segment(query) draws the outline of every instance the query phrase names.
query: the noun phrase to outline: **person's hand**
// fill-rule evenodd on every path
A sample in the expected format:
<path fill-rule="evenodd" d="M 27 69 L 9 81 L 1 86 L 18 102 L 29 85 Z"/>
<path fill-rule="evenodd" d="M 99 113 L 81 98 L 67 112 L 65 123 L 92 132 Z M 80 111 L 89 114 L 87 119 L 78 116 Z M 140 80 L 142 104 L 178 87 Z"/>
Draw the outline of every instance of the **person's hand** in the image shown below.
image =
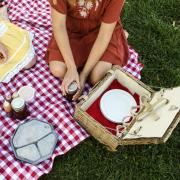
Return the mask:
<path fill-rule="evenodd" d="M 86 75 L 88 74 L 86 74 L 82 72 L 81 72 L 79 77 L 80 83 L 80 88 L 77 92 L 73 97 L 73 101 L 76 101 L 81 95 L 83 90 L 88 76 Z"/>
<path fill-rule="evenodd" d="M 5 62 L 7 61 L 8 57 L 8 51 L 4 45 L 0 43 L 0 62 L 4 63 Z"/>
<path fill-rule="evenodd" d="M 129 36 L 129 34 L 124 28 L 124 33 L 127 40 Z"/>
<path fill-rule="evenodd" d="M 76 68 L 71 68 L 73 69 L 68 69 L 62 82 L 61 88 L 63 96 L 65 96 L 68 92 L 68 88 L 70 84 L 74 81 L 77 82 L 78 88 L 80 89 L 79 75 Z"/>

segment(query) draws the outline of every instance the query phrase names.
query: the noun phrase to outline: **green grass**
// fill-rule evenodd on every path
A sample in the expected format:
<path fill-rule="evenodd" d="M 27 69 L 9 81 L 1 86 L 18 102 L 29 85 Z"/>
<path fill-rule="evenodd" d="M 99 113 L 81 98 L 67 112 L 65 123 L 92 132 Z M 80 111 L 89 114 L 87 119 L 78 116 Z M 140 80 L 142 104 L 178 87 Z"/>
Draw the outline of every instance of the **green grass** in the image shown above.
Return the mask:
<path fill-rule="evenodd" d="M 128 146 L 119 147 L 117 152 L 115 153 L 108 152 L 102 145 L 92 138 L 88 139 L 65 155 L 56 158 L 52 171 L 48 175 L 44 175 L 41 179 L 44 180 L 48 179 L 69 180 L 79 179 L 86 180 L 137 180 L 160 180 L 179 179 L 180 175 L 180 129 L 178 126 L 167 143 L 162 145 L 150 145 Z M 141 60 L 145 65 L 142 75 L 142 81 L 150 85 L 154 86 L 171 87 L 180 85 L 180 59 L 179 55 L 180 47 L 180 31 L 179 27 L 180 23 L 180 0 L 128 0 L 126 3 L 125 10 L 123 14 L 123 20 L 124 26 L 130 34 L 129 43 L 137 50 L 140 55 Z M 175 25 L 173 28 L 173 21 L 175 21 Z"/>

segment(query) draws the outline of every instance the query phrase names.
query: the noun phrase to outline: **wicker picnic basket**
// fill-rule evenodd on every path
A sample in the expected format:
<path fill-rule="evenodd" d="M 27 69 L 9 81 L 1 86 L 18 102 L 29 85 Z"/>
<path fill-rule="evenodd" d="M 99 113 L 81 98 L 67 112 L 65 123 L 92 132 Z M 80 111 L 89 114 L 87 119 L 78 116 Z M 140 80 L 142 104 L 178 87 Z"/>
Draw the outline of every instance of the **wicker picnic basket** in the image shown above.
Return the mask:
<path fill-rule="evenodd" d="M 80 101 L 76 107 L 74 116 L 78 123 L 87 130 L 87 132 L 103 144 L 106 145 L 109 150 L 115 151 L 118 145 L 148 144 L 157 144 L 166 142 L 169 137 L 174 129 L 180 121 L 180 101 L 177 100 L 180 99 L 180 87 L 173 88 L 169 89 L 165 89 L 156 92 L 146 85 L 140 81 L 136 79 L 131 75 L 118 66 L 113 66 L 113 67 L 105 76 L 105 77 L 92 88 L 87 96 L 82 96 Z M 111 84 L 113 80 L 117 80 L 117 81 L 125 86 L 133 93 L 137 93 L 141 97 L 148 97 L 149 100 L 144 102 L 140 100 L 139 111 L 133 114 L 131 122 L 125 125 L 126 127 L 125 132 L 121 134 L 121 136 L 113 134 L 97 120 L 92 117 L 91 115 L 86 112 L 87 110 L 92 104 L 107 88 Z"/>

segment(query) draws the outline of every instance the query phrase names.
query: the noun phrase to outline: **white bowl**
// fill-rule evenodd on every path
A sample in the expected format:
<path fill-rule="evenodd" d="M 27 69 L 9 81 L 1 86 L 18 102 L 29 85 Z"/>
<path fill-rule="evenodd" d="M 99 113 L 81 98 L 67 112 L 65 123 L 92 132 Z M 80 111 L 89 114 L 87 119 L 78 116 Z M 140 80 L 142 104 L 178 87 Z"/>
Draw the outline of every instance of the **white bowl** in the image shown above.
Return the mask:
<path fill-rule="evenodd" d="M 27 102 L 32 102 L 34 100 L 35 94 L 35 89 L 32 87 L 28 85 L 26 86 L 22 86 L 18 91 L 18 93 L 19 97 L 20 97 L 26 101 Z"/>

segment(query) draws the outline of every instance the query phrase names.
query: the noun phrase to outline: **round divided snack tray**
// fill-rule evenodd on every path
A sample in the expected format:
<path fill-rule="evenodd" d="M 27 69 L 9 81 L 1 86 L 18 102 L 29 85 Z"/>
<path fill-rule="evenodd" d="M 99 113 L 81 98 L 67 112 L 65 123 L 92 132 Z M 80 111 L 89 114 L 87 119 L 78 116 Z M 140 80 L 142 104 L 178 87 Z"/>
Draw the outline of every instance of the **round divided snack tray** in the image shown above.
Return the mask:
<path fill-rule="evenodd" d="M 33 120 L 26 121 L 26 122 L 19 125 L 11 139 L 11 146 L 16 157 L 18 159 L 22 161 L 30 163 L 35 165 L 51 157 L 55 148 L 58 139 L 54 129 L 51 124 L 35 119 L 31 119 Z"/>

